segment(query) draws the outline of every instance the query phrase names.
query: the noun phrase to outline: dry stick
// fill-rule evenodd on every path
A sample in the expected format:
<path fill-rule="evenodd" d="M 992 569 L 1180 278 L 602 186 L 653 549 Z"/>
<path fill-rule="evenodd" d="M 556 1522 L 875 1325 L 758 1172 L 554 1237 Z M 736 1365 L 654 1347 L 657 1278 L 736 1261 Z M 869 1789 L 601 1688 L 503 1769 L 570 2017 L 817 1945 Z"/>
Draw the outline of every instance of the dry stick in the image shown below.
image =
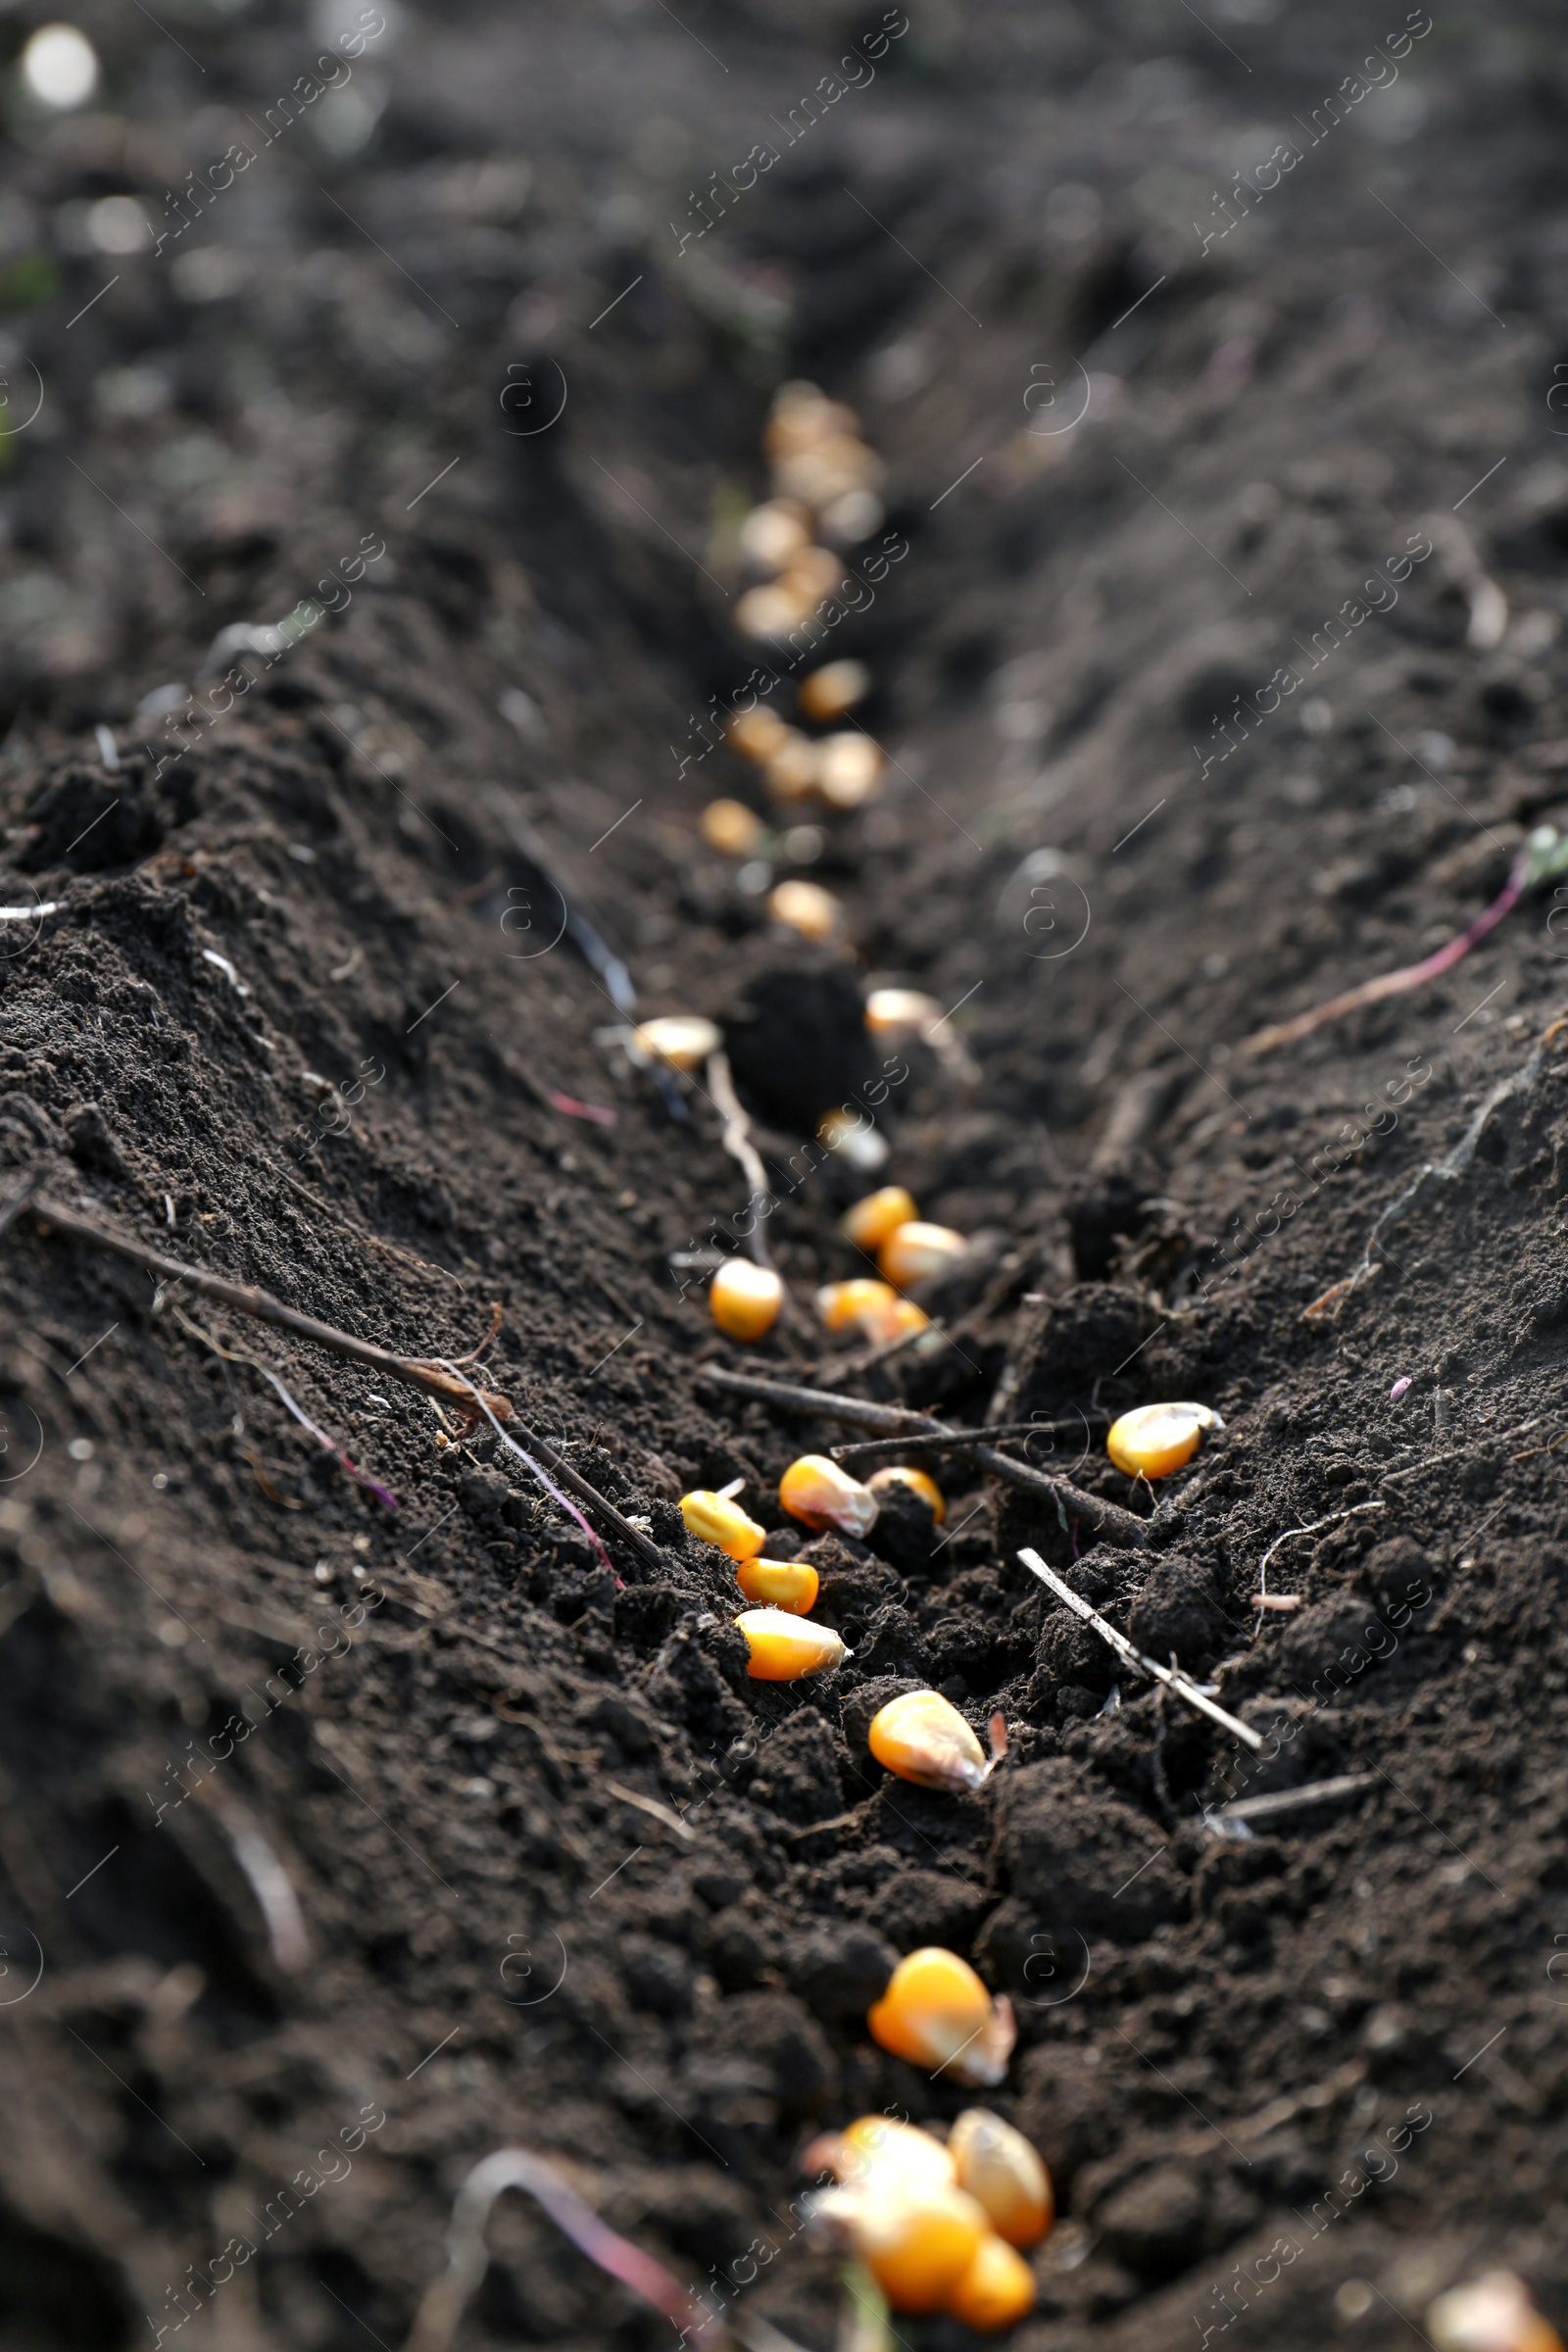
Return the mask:
<path fill-rule="evenodd" d="M 952 1431 L 942 1438 L 933 1437 L 919 1442 L 932 1451 L 954 1450 L 998 1440 L 1078 1434 L 1073 1423 L 1017 1422 L 999 1424 L 989 1428 L 965 1431 Z M 889 1450 L 916 1440 L 891 1437 L 833 1446 L 827 1449 L 834 1461 L 846 1462 L 858 1457 Z M 1093 1413 L 1085 1418 L 1105 1421 L 1110 1416 Z"/>
<path fill-rule="evenodd" d="M 724 1150 L 739 1162 L 751 1188 L 752 1229 L 746 1239 L 751 1257 L 761 1267 L 771 1266 L 757 1203 L 769 1197 L 769 1189 L 763 1164 L 751 1139 L 750 1123 L 735 1095 L 727 1054 L 719 1051 L 710 1056 L 707 1068 L 708 1089 L 725 1123 L 721 1139 Z"/>
<path fill-rule="evenodd" d="M 169 1258 L 131 1238 L 116 1235 L 40 1197 L 30 1203 L 30 1212 L 43 1232 L 53 1231 L 146 1269 L 167 1282 L 182 1284 L 199 1294 L 212 1297 L 246 1314 L 369 1367 L 380 1374 L 437 1397 L 471 1418 L 472 1402 L 466 1384 L 434 1363 L 403 1356 L 295 1311 L 260 1288 L 242 1285 Z M 487 1394 L 486 1401 L 503 1418 L 511 1418 L 514 1410 L 507 1398 Z"/>
<path fill-rule="evenodd" d="M 505 1409 L 519 1433 L 544 1460 L 561 1485 L 596 1510 L 644 1559 L 657 1568 L 665 1569 L 668 1563 L 658 1545 L 561 1457 L 548 1442 L 534 1436 L 518 1420 L 510 1404 Z M 491 1407 L 501 1399 L 487 1398 L 452 1367 L 454 1376 L 485 1414 L 500 1442 L 522 1460 L 538 1479 L 539 1467 L 499 1423 Z"/>
<path fill-rule="evenodd" d="M 1296 1788 L 1267 1792 L 1234 1801 L 1216 1809 L 1207 1819 L 1216 1824 L 1263 1822 L 1329 1804 L 1337 1804 L 1377 1786 L 1378 1775 L 1369 1772 L 1343 1775 Z"/>
<path fill-rule="evenodd" d="M 909 1444 L 953 1435 L 942 1423 L 915 1411 L 703 1366 L 700 1377 L 722 1390 L 799 1411 L 812 1412 L 865 1427 L 899 1433 Z M 1010 1484 L 1063 1504 L 1102 1535 L 1126 1547 L 1141 1548 L 1149 1542 L 1150 1523 L 1124 1509 L 1014 1460 L 987 1445 L 976 1444 L 973 1456 L 979 1466 Z"/>
<path fill-rule="evenodd" d="M 1180 1670 L 1162 1666 L 1142 1652 L 1040 1559 L 1032 1549 L 1020 1548 L 1015 1556 L 1131 1665 L 1161 1682 L 1178 1696 L 1250 1745 L 1256 1752 L 1262 1752 L 1265 1738 L 1215 1704 Z"/>

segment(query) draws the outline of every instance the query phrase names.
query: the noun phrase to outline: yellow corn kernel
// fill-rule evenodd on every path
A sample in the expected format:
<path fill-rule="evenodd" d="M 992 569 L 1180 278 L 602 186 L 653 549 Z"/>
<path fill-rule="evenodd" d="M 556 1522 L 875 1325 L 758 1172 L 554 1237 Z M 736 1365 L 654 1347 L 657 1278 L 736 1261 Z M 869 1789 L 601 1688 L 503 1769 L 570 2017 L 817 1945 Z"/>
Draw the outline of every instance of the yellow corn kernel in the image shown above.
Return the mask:
<path fill-rule="evenodd" d="M 959 2082 L 992 2086 L 1004 2080 L 1017 2032 L 1010 2003 L 1004 1996 L 995 2000 L 972 1968 L 958 1956 L 940 1947 L 924 1947 L 900 1961 L 883 1996 L 868 2013 L 867 2026 L 875 2041 L 895 2055 Z"/>
<path fill-rule="evenodd" d="M 880 1189 L 856 1203 L 842 1219 L 840 1229 L 852 1244 L 867 1251 L 875 1251 L 902 1226 L 917 1220 L 918 1211 L 911 1195 L 903 1186 L 889 1186 Z"/>
<path fill-rule="evenodd" d="M 1019 2132 L 989 2111 L 977 2108 L 963 2111 L 952 2128 L 948 2144 L 959 2184 L 983 2206 L 996 2232 L 1013 2247 L 1029 2247 L 1047 2235 L 1054 2217 L 1054 2194 L 1050 2177 L 1034 2146 Z"/>
<path fill-rule="evenodd" d="M 798 1458 L 785 1473 L 779 1488 L 779 1500 L 786 1511 L 817 1530 L 831 1529 L 854 1538 L 862 1538 L 876 1521 L 877 1499 L 860 1482 L 825 1456 L 810 1454 Z"/>
<path fill-rule="evenodd" d="M 888 1143 L 860 1111 L 851 1112 L 846 1105 L 824 1112 L 817 1122 L 816 1139 L 827 1150 L 840 1156 L 849 1167 L 867 1175 L 875 1173 L 884 1166 L 889 1155 Z"/>
<path fill-rule="evenodd" d="M 1219 1415 L 1203 1405 L 1188 1402 L 1150 1404 L 1121 1415 L 1110 1428 L 1106 1442 L 1107 1453 L 1114 1466 L 1128 1475 L 1152 1481 L 1162 1479 L 1183 1466 L 1197 1451 L 1206 1429 L 1224 1427 Z"/>
<path fill-rule="evenodd" d="M 908 1035 L 924 1035 L 943 1018 L 943 1008 L 935 999 L 921 993 L 902 988 L 886 988 L 873 991 L 866 1002 L 865 1020 L 872 1037 L 890 1042 Z"/>
<path fill-rule="evenodd" d="M 953 1229 L 917 1220 L 900 1225 L 883 1244 L 877 1259 L 881 1273 L 897 1287 L 904 1290 L 953 1266 L 965 1254 L 968 1245 L 964 1237 Z"/>
<path fill-rule="evenodd" d="M 895 1486 L 906 1487 L 928 1503 L 936 1525 L 943 1525 L 947 1516 L 945 1499 L 934 1480 L 920 1469 L 899 1465 L 886 1467 L 875 1472 L 866 1482 L 869 1491 L 879 1494 L 887 1488 Z M 900 1301 L 907 1307 L 908 1301 Z"/>
<path fill-rule="evenodd" d="M 850 1652 L 839 1635 L 828 1628 L 779 1608 L 761 1607 L 740 1614 L 734 1621 L 747 1642 L 750 1653 L 749 1676 L 767 1681 L 791 1681 L 821 1670 L 836 1668 Z"/>
<path fill-rule="evenodd" d="M 847 405 L 829 400 L 815 385 L 802 379 L 792 379 L 775 394 L 768 422 L 762 436 L 762 448 L 769 459 L 776 461 L 799 450 L 809 449 L 828 437 L 858 432 L 858 417 Z"/>
<path fill-rule="evenodd" d="M 740 634 L 754 640 L 782 642 L 803 617 L 801 598 L 798 593 L 777 581 L 751 588 L 737 600 L 733 610 L 734 624 Z"/>
<path fill-rule="evenodd" d="M 899 1303 L 896 1294 L 890 1285 L 874 1278 L 856 1278 L 823 1286 L 815 1293 L 815 1307 L 820 1320 L 829 1331 L 836 1331 L 862 1325 L 862 1319 L 876 1310 Z"/>
<path fill-rule="evenodd" d="M 935 2311 L 971 2265 L 987 2231 L 983 2213 L 975 2201 L 954 2186 L 901 2180 L 878 2182 L 875 2179 L 864 2188 L 828 2191 L 821 2203 L 843 2199 L 851 2243 L 895 2311 L 913 2315 Z"/>
<path fill-rule="evenodd" d="M 925 2131 L 879 2114 L 860 2117 L 843 2132 L 816 2144 L 820 2163 L 842 2181 L 864 2183 L 876 2179 L 896 2178 L 940 2186 L 955 2184 L 956 2167 L 949 2149 Z M 813 2150 L 808 2150 L 804 2160 L 810 2171 Z"/>
<path fill-rule="evenodd" d="M 810 543 L 810 522 L 807 511 L 797 503 L 773 499 L 750 511 L 741 525 L 739 535 L 739 552 L 744 563 L 757 570 L 776 573 Z"/>
<path fill-rule="evenodd" d="M 713 1544 L 733 1560 L 749 1560 L 760 1554 L 766 1532 L 747 1515 L 735 1500 L 702 1489 L 682 1495 L 680 1506 L 687 1530 L 702 1541 Z"/>
<path fill-rule="evenodd" d="M 759 1607 L 804 1616 L 810 1611 L 818 1595 L 819 1580 L 816 1570 L 805 1563 L 774 1561 L 759 1557 L 737 1563 L 736 1580 L 744 1596 Z"/>
<path fill-rule="evenodd" d="M 1438 2352 L 1562 2352 L 1561 2340 L 1544 2317 L 1535 2308 L 1525 2282 L 1515 2275 L 1498 2269 L 1449 2290 L 1433 2301 L 1426 2312 L 1426 2330 Z"/>
<path fill-rule="evenodd" d="M 847 811 L 858 808 L 878 795 L 882 787 L 884 760 L 879 747 L 869 736 L 857 729 L 832 734 L 819 744 L 818 788 L 830 807 Z"/>
<path fill-rule="evenodd" d="M 722 1033 L 712 1021 L 694 1015 L 664 1015 L 643 1022 L 634 1032 L 635 1043 L 646 1054 L 663 1060 L 679 1070 L 693 1072 L 722 1046 Z"/>
<path fill-rule="evenodd" d="M 942 2309 L 965 2325 L 981 2332 L 997 2332 L 1013 2325 L 1033 2308 L 1036 2297 L 1035 2279 L 1023 2258 L 998 2233 L 984 2236 L 969 2267 L 947 2292 Z"/>
<path fill-rule="evenodd" d="M 784 737 L 767 756 L 765 763 L 765 781 L 768 791 L 780 802 L 790 804 L 814 800 L 817 795 L 818 769 L 818 751 L 816 745 L 796 730 L 786 730 Z"/>
<path fill-rule="evenodd" d="M 870 687 L 870 674 L 864 663 L 852 660 L 840 660 L 826 664 L 807 676 L 798 687 L 797 701 L 803 713 L 814 722 L 826 724 L 841 717 L 866 695 Z"/>
<path fill-rule="evenodd" d="M 791 561 L 783 572 L 779 584 L 783 589 L 797 594 L 805 606 L 811 606 L 823 598 L 833 595 L 843 582 L 845 567 L 843 559 L 828 549 L 813 545 L 801 550 Z"/>
<path fill-rule="evenodd" d="M 792 731 L 776 712 L 760 706 L 751 711 L 734 714 L 725 724 L 725 740 L 736 753 L 760 764 L 766 762 L 789 737 Z"/>
<path fill-rule="evenodd" d="M 723 856 L 739 858 L 751 858 L 765 835 L 766 829 L 760 817 L 744 804 L 729 798 L 719 798 L 706 807 L 697 822 L 700 835 L 709 848 Z"/>
<path fill-rule="evenodd" d="M 817 943 L 823 943 L 833 938 L 838 930 L 843 910 L 839 901 L 820 886 L 804 880 L 790 879 L 778 884 L 767 897 L 767 910 L 773 920 Z"/>
<path fill-rule="evenodd" d="M 750 1259 L 738 1257 L 727 1260 L 713 1275 L 709 1294 L 711 1316 L 717 1328 L 731 1338 L 743 1342 L 754 1342 L 766 1335 L 778 1318 L 784 1299 L 783 1282 L 775 1270 L 756 1264 Z"/>
<path fill-rule="evenodd" d="M 971 1727 L 951 1703 L 937 1691 L 926 1690 L 903 1694 L 882 1707 L 871 1723 L 868 1739 L 871 1754 L 891 1772 L 916 1785 L 951 1792 L 982 1787 L 992 1769 Z"/>

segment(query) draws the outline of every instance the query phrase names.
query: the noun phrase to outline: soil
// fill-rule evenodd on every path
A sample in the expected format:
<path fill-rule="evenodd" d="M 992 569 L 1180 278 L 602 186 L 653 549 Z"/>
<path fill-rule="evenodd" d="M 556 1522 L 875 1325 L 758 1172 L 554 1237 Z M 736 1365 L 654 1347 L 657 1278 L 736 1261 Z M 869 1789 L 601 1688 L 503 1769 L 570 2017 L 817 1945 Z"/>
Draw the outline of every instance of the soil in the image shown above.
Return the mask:
<path fill-rule="evenodd" d="M 1568 980 L 1553 901 L 1527 904 L 1446 977 L 1262 1056 L 1250 1033 L 1442 944 L 1494 896 L 1529 826 L 1568 818 L 1568 466 L 1557 387 L 1568 255 L 1562 47 L 1544 7 L 1362 8 L 931 0 L 753 187 L 739 166 L 878 24 L 824 1 L 448 8 L 270 14 L 186 0 L 152 21 L 89 4 L 100 94 L 48 123 L 17 97 L 0 212 L 9 415 L 44 403 L 5 443 L 0 1175 L 401 1353 L 483 1357 L 485 1385 L 652 1540 L 585 1532 L 518 1454 L 403 1386 L 18 1217 L 0 1244 L 0 2346 L 390 2347 L 405 2340 L 468 2168 L 505 2144 L 557 2158 L 608 2218 L 748 2328 L 835 2342 L 837 2267 L 800 2226 L 810 2136 L 872 2108 L 945 2126 L 973 2097 L 878 2051 L 862 2022 L 898 1952 L 946 1942 L 1016 2003 L 1018 2053 L 994 2102 L 1041 2146 L 1059 2200 L 1017 2352 L 1154 2352 L 1198 2339 L 1394 2352 L 1446 2283 L 1502 2262 L 1568 2323 L 1568 2249 L 1552 2217 L 1567 2145 L 1564 1348 L 1568 1327 Z M 760 657 L 732 631 L 734 517 L 766 488 L 760 439 L 774 386 L 803 374 L 855 405 L 890 474 L 876 596 L 831 642 L 872 664 L 886 796 L 774 851 L 844 901 L 841 946 L 791 945 L 695 828 L 704 803 L 756 785 L 712 734 Z M 717 1364 L 945 1412 L 1061 1425 L 1029 1458 L 1147 1516 L 1101 1446 L 1105 1414 L 1175 1396 L 1224 1416 L 1143 1548 L 1125 1548 L 932 1450 L 949 1520 L 890 1507 L 865 1545 L 792 1532 L 855 1655 L 829 1682 L 750 1683 L 727 1562 L 684 1534 L 679 1493 L 739 1478 L 762 1520 L 789 1460 L 856 1433 L 706 1384 Z M 975 1244 L 930 1299 L 947 1344 L 871 1364 L 813 1325 L 812 1287 L 859 1268 L 835 1220 L 867 1179 L 801 1154 L 819 1114 L 855 1096 L 922 1208 Z M 778 1189 L 767 1234 L 792 1308 L 756 1348 L 718 1338 L 686 1255 L 733 1235 L 749 1191 L 704 1085 L 658 1084 L 622 1051 L 629 984 L 639 1010 L 715 1016 Z M 511 2198 L 460 2343 L 658 2347 L 668 2328 Z M 876 1704 L 921 1683 L 1010 1728 L 1008 1763 L 965 1799 L 890 1781 L 864 1745 Z M 1127 1670 L 1016 1558 L 1021 1545 L 1266 1738 L 1263 1757 Z M 947 1052 L 871 1043 L 859 1007 L 873 977 L 952 1005 Z M 1340 1795 L 1225 1835 L 1220 1804 L 1345 1775 Z M 334 44 L 354 77 L 269 138 L 270 109 Z M 970 2352 L 954 2322 L 899 2322 L 911 2352 Z M 199 201 L 186 176 L 240 142 L 254 160 Z M 136 199 L 165 243 L 126 252 L 112 198 Z"/>

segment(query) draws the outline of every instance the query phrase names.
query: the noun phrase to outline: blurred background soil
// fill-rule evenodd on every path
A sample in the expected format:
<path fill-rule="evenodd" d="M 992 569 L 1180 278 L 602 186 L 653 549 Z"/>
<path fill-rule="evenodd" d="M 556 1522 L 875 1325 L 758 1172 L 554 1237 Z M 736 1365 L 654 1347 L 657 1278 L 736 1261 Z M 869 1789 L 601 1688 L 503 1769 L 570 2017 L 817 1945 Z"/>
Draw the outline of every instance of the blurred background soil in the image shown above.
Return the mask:
<path fill-rule="evenodd" d="M 658 1546 L 599 1553 L 516 1459 L 403 1389 L 19 1220 L 0 1245 L 0 2346 L 401 2344 L 468 2166 L 508 2142 L 546 2150 L 688 2282 L 828 2352 L 838 2289 L 792 2204 L 812 2131 L 882 2106 L 940 2124 L 967 2101 L 873 2047 L 862 2019 L 898 1951 L 948 1942 L 1018 2003 L 1020 2047 L 999 2104 L 1047 2154 L 1061 2210 L 1019 2352 L 1233 2341 L 1393 2352 L 1450 2279 L 1504 2259 L 1565 2322 L 1564 1685 L 1565 936 L 1554 902 L 1527 905 L 1446 978 L 1261 1059 L 1250 1033 L 1443 943 L 1494 896 L 1529 826 L 1568 818 L 1568 86 L 1554 9 L 1161 0 L 911 0 L 907 12 L 793 0 L 291 8 L 83 4 L 99 87 L 50 115 L 15 70 L 41 12 L 8 8 L 0 244 L 0 1166 L 119 1230 L 407 1353 L 461 1355 L 501 1319 L 485 1377 Z M 702 1385 L 735 1349 L 666 1266 L 746 1201 L 705 1091 L 662 1092 L 620 1051 L 615 995 L 563 926 L 562 889 L 626 964 L 640 1011 L 713 1014 L 775 1167 L 862 1069 L 858 995 L 874 978 L 937 996 L 962 1054 L 913 1048 L 879 1118 L 894 1177 L 977 1245 L 939 1296 L 951 1346 L 858 1372 L 812 1325 L 812 1286 L 858 1267 L 833 1221 L 864 1182 L 830 1163 L 769 1226 L 793 1308 L 747 1365 L 983 1419 L 1005 1372 L 1011 1410 L 1059 1416 L 1193 1396 L 1227 1421 L 1161 1546 L 1120 1553 L 945 1464 L 950 1540 L 907 1516 L 810 1552 L 856 1658 L 829 1686 L 748 1683 L 726 1563 L 682 1534 L 678 1493 L 743 1476 L 759 1516 L 791 1456 L 843 1434 Z M 703 846 L 703 805 L 756 786 L 711 726 L 760 657 L 734 630 L 737 520 L 767 488 L 760 441 L 774 388 L 804 375 L 858 410 L 904 554 L 831 644 L 869 662 L 889 789 L 862 812 L 773 838 L 760 880 Z M 1353 1796 L 1238 1842 L 1204 1826 L 1232 1780 L 1219 1734 L 1146 1695 L 1014 1560 L 1025 1542 L 1245 1717 L 1297 1735 L 1248 1790 L 1356 1772 Z M 513 2200 L 462 2343 L 654 2348 L 667 2331 Z M 1013 1726 L 1014 1758 L 981 1797 L 950 1801 L 887 1781 L 863 1747 L 877 1690 L 916 1679 Z M 842 898 L 844 943 L 810 951 L 766 922 L 766 884 L 794 872 Z M 258 2250 L 187 2322 L 174 2289 L 238 2235 Z M 1376 1219 L 1440 1166 L 1338 1311 L 1302 1312 L 1361 1265 Z M 1304 2251 L 1272 2284 L 1220 2297 L 1289 2229 Z M 357 1484 L 286 1409 L 261 1364 L 386 1494 Z M 1056 1463 L 1127 1503 L 1088 1431 Z M 1265 720 L 1237 716 L 1291 662 L 1309 675 Z M 921 2352 L 972 2352 L 953 2322 L 900 2324 Z M 873 76 L 837 73 L 882 27 Z"/>

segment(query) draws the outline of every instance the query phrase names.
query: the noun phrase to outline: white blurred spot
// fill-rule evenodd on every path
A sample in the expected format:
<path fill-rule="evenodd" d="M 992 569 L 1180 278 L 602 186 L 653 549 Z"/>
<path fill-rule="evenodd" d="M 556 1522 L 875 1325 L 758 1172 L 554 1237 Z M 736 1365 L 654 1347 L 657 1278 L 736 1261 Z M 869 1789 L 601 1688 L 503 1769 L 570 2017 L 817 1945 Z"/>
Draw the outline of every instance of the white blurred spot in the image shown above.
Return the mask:
<path fill-rule="evenodd" d="M 43 104 L 61 113 L 81 106 L 92 94 L 98 82 L 98 60 L 91 44 L 75 26 L 56 23 L 39 28 L 26 43 L 20 60 L 23 77 L 31 94 Z"/>

